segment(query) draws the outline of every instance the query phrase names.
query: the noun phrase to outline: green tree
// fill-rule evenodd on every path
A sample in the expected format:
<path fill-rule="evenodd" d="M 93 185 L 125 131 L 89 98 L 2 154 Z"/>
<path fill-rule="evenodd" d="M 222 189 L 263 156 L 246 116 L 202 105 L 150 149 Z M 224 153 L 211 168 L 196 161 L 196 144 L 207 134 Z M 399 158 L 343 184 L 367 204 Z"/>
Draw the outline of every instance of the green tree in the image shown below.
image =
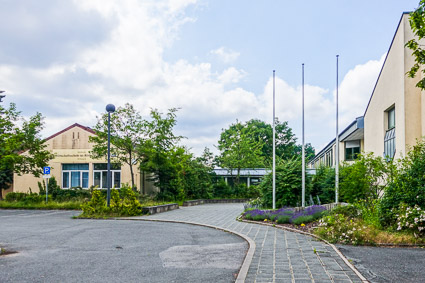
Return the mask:
<path fill-rule="evenodd" d="M 134 165 L 142 161 L 143 155 L 136 149 L 146 140 L 147 123 L 141 116 L 138 111 L 134 109 L 133 105 L 128 103 L 123 107 L 118 107 L 116 111 L 111 114 L 111 150 L 112 162 L 122 164 L 128 165 L 130 170 L 132 188 L 135 189 L 134 170 Z M 107 146 L 108 124 L 108 114 L 103 114 L 98 120 L 94 129 L 97 135 L 89 137 L 89 141 L 93 143 L 93 148 L 91 152 L 92 158 L 107 158 Z"/>
<path fill-rule="evenodd" d="M 348 202 L 353 203 L 359 200 L 365 200 L 369 202 L 379 198 L 382 194 L 390 177 L 390 167 L 393 163 L 388 163 L 381 157 L 375 157 L 372 152 L 367 154 L 359 154 L 357 160 L 351 164 L 345 163 L 341 168 L 340 176 L 341 180 L 340 185 L 340 192 L 342 200 Z"/>
<path fill-rule="evenodd" d="M 143 142 L 138 145 L 137 150 L 138 154 L 143 157 L 140 164 L 140 169 L 152 173 L 149 179 L 160 189 L 159 198 L 175 199 L 178 195 L 184 198 L 184 191 L 181 184 L 182 180 L 177 173 L 182 165 L 181 159 L 191 159 L 186 153 L 186 149 L 177 145 L 182 138 L 181 136 L 176 136 L 173 132 L 174 127 L 177 123 L 176 116 L 177 109 L 170 109 L 164 118 L 161 113 L 156 110 L 151 110 L 151 120 L 146 123 L 146 131 L 147 137 Z"/>
<path fill-rule="evenodd" d="M 263 121 L 257 119 L 252 119 L 245 123 L 244 126 L 251 134 L 257 141 L 261 141 L 263 143 L 262 152 L 262 156 L 264 157 L 265 163 L 269 165 L 272 163 L 273 143 L 273 132 L 272 125 L 268 124 Z M 283 159 L 289 159 L 296 154 L 296 147 L 297 149 L 295 134 L 293 134 L 292 129 L 288 126 L 288 122 L 279 122 L 277 119 L 275 129 L 276 134 L 275 138 L 276 142 L 276 156 L 277 156 Z M 301 147 L 299 151 L 301 153 Z"/>
<path fill-rule="evenodd" d="M 321 165 L 316 171 L 315 175 L 312 176 L 312 190 L 311 194 L 315 197 L 318 196 L 322 204 L 323 203 L 330 203 L 334 202 L 335 198 L 335 170 L 334 168 Z"/>
<path fill-rule="evenodd" d="M 293 158 L 289 160 L 284 160 L 280 159 L 276 167 L 276 207 L 278 208 L 286 206 L 296 206 L 301 204 L 302 170 L 302 163 L 300 158 Z M 259 187 L 262 192 L 262 201 L 264 206 L 268 207 L 272 207 L 272 173 L 267 174 L 259 186 Z M 310 194 L 311 180 L 307 174 L 306 183 L 306 195 Z"/>
<path fill-rule="evenodd" d="M 415 63 L 412 67 L 407 73 L 408 77 L 414 78 L 419 70 L 423 74 L 425 74 L 425 69 L 420 67 L 425 64 L 425 50 L 423 47 L 424 45 L 419 43 L 425 36 L 425 0 L 420 0 L 418 8 L 414 12 L 410 13 L 409 21 L 412 30 L 416 37 L 416 38 L 410 40 L 406 43 L 406 47 L 407 47 L 413 51 L 412 54 L 415 58 Z M 425 77 L 420 79 L 416 86 L 423 90 L 425 89 Z"/>
<path fill-rule="evenodd" d="M 263 141 L 255 139 L 252 129 L 237 121 L 236 123 L 231 125 L 229 129 L 222 131 L 218 145 L 218 149 L 220 150 L 220 154 L 218 158 L 219 163 L 223 168 L 227 168 L 231 170 L 236 169 L 237 173 L 235 181 L 235 186 L 239 185 L 240 175 L 240 170 L 243 168 L 247 168 L 264 167 L 264 158 L 262 154 Z"/>
<path fill-rule="evenodd" d="M 43 128 L 43 118 L 40 112 L 26 120 L 21 117 L 21 112 L 17 111 L 15 103 L 11 103 L 8 109 L 0 105 L 0 199 L 2 190 L 7 188 L 13 180 L 13 171 L 19 175 L 24 174 L 32 174 L 38 178 L 42 173 L 42 168 L 47 165 L 49 160 L 54 157 L 46 148 L 45 141 L 40 136 L 40 132 Z"/>

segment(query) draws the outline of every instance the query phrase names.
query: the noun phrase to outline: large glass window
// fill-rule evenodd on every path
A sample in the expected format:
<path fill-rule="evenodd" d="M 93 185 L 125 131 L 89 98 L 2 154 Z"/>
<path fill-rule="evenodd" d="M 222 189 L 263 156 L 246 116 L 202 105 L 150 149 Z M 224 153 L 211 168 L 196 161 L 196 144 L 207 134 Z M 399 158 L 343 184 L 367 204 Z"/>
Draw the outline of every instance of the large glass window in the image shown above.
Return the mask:
<path fill-rule="evenodd" d="M 93 173 L 94 185 L 99 187 L 97 188 L 107 188 L 107 163 L 96 163 L 98 164 L 94 164 L 94 169 Z M 119 164 L 111 164 L 111 181 L 112 187 L 119 188 L 120 188 L 121 184 L 121 168 Z"/>
<path fill-rule="evenodd" d="M 351 161 L 357 159 L 358 155 L 360 152 L 360 141 L 358 140 L 354 141 L 346 141 L 345 144 L 345 160 L 347 161 Z"/>
<path fill-rule="evenodd" d="M 88 175 L 89 177 L 89 164 L 62 164 L 62 188 L 68 188 L 77 187 L 88 188 L 89 186 Z"/>

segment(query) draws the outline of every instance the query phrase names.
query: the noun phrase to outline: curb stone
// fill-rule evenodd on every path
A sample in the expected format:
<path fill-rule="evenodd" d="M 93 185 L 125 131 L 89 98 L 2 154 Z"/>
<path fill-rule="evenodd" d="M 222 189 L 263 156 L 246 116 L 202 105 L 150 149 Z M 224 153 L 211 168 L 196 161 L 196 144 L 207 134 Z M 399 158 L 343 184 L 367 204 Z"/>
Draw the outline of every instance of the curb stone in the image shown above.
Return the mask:
<path fill-rule="evenodd" d="M 253 221 L 247 220 L 242 219 L 241 216 L 240 216 L 235 219 L 238 221 L 248 223 L 261 225 L 268 226 L 280 229 L 298 233 L 313 237 L 319 240 L 324 242 L 330 246 L 346 264 L 360 279 L 362 282 L 367 283 L 369 282 L 356 268 L 353 264 L 351 264 L 347 258 L 340 252 L 336 246 L 330 243 L 326 240 L 321 238 L 314 234 L 283 226 L 273 226 L 273 224 Z"/>
<path fill-rule="evenodd" d="M 248 244 L 248 250 L 246 254 L 243 262 L 239 270 L 238 275 L 235 282 L 240 283 L 245 282 L 248 272 L 250 266 L 253 258 L 256 247 L 255 242 L 250 238 L 246 236 L 235 231 L 229 230 L 219 227 L 211 225 L 193 222 L 180 221 L 172 220 L 147 219 L 137 218 L 113 218 L 110 220 L 116 220 L 139 221 L 144 221 L 159 222 L 174 223 L 187 224 L 201 226 L 215 229 L 230 233 L 240 237 L 245 240 Z"/>

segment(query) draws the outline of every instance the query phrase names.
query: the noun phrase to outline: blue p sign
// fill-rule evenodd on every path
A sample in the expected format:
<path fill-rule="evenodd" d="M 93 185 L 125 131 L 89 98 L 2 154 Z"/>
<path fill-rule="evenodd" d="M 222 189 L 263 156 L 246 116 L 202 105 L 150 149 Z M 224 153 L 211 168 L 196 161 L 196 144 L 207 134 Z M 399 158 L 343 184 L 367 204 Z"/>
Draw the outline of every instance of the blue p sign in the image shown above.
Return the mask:
<path fill-rule="evenodd" d="M 50 169 L 52 168 L 48 167 L 43 167 L 43 174 L 48 175 L 50 174 Z"/>

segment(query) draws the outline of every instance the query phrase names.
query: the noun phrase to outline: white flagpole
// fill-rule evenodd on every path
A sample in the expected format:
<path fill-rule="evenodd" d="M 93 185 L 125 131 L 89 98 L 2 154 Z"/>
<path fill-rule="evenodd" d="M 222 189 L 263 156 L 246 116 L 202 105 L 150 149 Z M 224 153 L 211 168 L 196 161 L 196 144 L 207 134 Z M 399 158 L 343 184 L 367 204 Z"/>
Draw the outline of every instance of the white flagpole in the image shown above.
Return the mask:
<path fill-rule="evenodd" d="M 335 140 L 336 144 L 335 165 L 335 202 L 338 203 L 339 201 L 339 145 L 338 124 L 338 61 L 339 55 L 336 55 L 336 138 Z"/>
<path fill-rule="evenodd" d="M 272 172 L 273 176 L 273 209 L 276 209 L 276 201 L 275 197 L 276 191 L 276 174 L 275 169 L 276 171 L 275 164 L 276 163 L 275 156 L 275 70 L 273 70 L 273 168 Z"/>
<path fill-rule="evenodd" d="M 305 134 L 304 127 L 304 62 L 302 65 L 302 207 L 305 207 L 305 137 L 304 132 Z"/>

